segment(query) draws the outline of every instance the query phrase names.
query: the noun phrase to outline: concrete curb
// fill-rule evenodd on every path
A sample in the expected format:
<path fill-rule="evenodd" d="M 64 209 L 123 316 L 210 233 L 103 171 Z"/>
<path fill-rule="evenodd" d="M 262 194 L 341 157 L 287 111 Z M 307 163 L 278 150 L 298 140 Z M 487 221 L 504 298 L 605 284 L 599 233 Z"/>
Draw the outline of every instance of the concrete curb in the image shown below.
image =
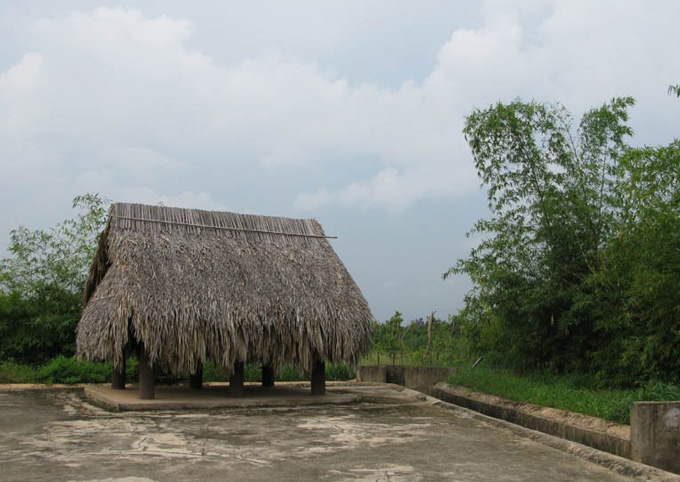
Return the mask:
<path fill-rule="evenodd" d="M 545 407 L 522 403 L 516 403 L 511 400 L 470 391 L 462 387 L 439 383 L 434 387 L 427 390 L 428 394 L 447 402 L 464 407 L 491 417 L 504 420 L 529 429 L 541 432 L 604 451 L 623 458 L 631 459 L 631 449 L 630 428 L 625 426 L 617 426 L 617 429 L 627 429 L 627 436 L 620 432 L 608 431 L 606 426 L 596 424 L 604 421 L 595 417 L 581 416 L 574 421 L 548 416 L 537 410 Z M 585 425 L 578 421 L 590 419 L 594 425 Z M 559 409 L 559 413 L 568 414 L 571 413 Z"/>
<path fill-rule="evenodd" d="M 526 428 L 501 419 L 494 418 L 480 413 L 439 399 L 425 394 L 428 403 L 433 406 L 452 411 L 467 417 L 475 419 L 504 430 L 509 431 L 516 435 L 533 440 L 553 448 L 576 456 L 580 458 L 607 468 L 624 476 L 634 477 L 639 480 L 654 482 L 680 482 L 680 475 L 675 474 L 602 451 L 574 442 L 551 435 Z"/>

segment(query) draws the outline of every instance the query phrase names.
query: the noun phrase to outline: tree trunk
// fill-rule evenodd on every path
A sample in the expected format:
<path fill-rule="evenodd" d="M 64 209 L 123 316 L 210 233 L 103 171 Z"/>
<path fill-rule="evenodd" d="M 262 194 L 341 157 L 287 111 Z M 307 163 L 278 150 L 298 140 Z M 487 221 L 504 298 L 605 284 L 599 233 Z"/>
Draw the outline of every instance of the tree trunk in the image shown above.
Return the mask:
<path fill-rule="evenodd" d="M 435 312 L 432 312 L 430 316 L 428 317 L 427 330 L 427 345 L 425 355 L 425 357 L 429 359 L 431 349 L 432 341 L 432 332 L 434 317 Z"/>

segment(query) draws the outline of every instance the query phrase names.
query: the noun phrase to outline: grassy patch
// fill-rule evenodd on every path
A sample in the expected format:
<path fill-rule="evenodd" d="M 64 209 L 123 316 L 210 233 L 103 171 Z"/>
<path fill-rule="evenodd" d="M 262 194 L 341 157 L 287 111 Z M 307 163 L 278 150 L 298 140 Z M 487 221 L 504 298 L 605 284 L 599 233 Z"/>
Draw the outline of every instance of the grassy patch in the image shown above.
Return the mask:
<path fill-rule="evenodd" d="M 0 362 L 0 383 L 6 384 L 9 383 L 35 383 L 35 374 L 36 370 L 34 368 L 27 365 L 18 364 L 10 361 Z"/>
<path fill-rule="evenodd" d="M 581 413 L 624 424 L 630 424 L 630 403 L 636 401 L 657 401 L 680 400 L 680 387 L 656 382 L 651 382 L 636 390 L 590 388 L 596 384 L 586 377 L 571 375 L 559 376 L 547 373 L 537 373 L 525 376 L 519 376 L 508 370 L 480 365 L 473 370 L 467 365 L 459 367 L 458 373 L 451 376 L 448 381 L 450 384 L 463 386 L 475 391 L 483 392 L 518 401 Z"/>
<path fill-rule="evenodd" d="M 102 383 L 110 380 L 111 372 L 111 365 L 103 363 L 83 362 L 78 362 L 72 357 L 57 356 L 45 364 L 37 367 L 29 365 L 25 365 L 7 361 L 0 363 L 0 383 L 43 383 L 47 384 L 62 383 L 66 384 L 87 383 Z"/>

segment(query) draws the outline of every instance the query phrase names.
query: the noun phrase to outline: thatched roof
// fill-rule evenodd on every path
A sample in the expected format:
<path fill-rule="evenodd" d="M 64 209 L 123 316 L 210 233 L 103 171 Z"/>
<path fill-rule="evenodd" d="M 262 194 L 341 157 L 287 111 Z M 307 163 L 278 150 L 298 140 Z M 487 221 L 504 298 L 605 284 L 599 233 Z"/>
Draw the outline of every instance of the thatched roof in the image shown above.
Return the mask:
<path fill-rule="evenodd" d="M 323 229 L 317 221 L 131 204 L 114 204 L 111 208 L 107 225 L 101 237 L 85 290 L 85 308 L 78 326 L 77 349 L 79 357 L 94 360 L 113 360 L 116 367 L 123 361 L 123 348 L 137 341 L 144 343 L 152 362 L 161 361 L 176 373 L 192 373 L 199 361 L 214 360 L 230 369 L 237 360 L 273 364 L 293 363 L 309 370 L 314 354 L 332 362 L 355 364 L 368 351 L 372 316 L 364 297 L 325 237 Z"/>

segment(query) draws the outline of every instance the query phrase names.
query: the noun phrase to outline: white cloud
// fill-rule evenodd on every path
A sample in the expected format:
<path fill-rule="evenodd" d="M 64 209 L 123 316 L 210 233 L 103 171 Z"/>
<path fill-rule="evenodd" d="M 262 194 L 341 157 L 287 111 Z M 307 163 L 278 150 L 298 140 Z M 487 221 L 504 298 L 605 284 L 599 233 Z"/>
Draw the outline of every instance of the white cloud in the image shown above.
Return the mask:
<path fill-rule="evenodd" d="M 478 186 L 461 132 L 464 117 L 473 107 L 520 96 L 550 101 L 559 99 L 578 111 L 617 94 L 633 94 L 654 108 L 642 109 L 639 131 L 651 141 L 669 136 L 676 115 L 665 93 L 665 86 L 680 79 L 680 66 L 675 59 L 680 3 L 629 1 L 625 2 L 545 1 L 515 2 L 488 1 L 484 5 L 484 23 L 478 27 L 457 29 L 439 50 L 433 70 L 421 84 L 406 79 L 395 89 L 368 83 L 355 83 L 314 63 L 294 60 L 291 56 L 275 53 L 232 64 L 220 64 L 190 46 L 192 22 L 163 16 L 151 18 L 136 10 L 103 8 L 40 21 L 34 26 L 29 53 L 0 75 L 0 162 L 5 173 L 38 186 L 50 183 L 53 189 L 72 196 L 90 184 L 115 195 L 123 192 L 202 193 L 232 206 L 233 183 L 246 178 L 253 183 L 261 173 L 298 172 L 313 168 L 325 173 L 301 191 L 280 192 L 274 203 L 288 202 L 301 210 L 314 210 L 326 205 L 375 208 L 397 212 L 423 199 L 466 195 Z M 8 186 L 2 201 L 24 197 L 31 187 Z M 220 176 L 228 187 L 220 190 Z"/>
<path fill-rule="evenodd" d="M 298 209 L 305 211 L 313 211 L 331 204 L 337 204 L 349 208 L 353 207 L 382 208 L 395 213 L 422 199 L 435 198 L 449 195 L 453 192 L 465 192 L 475 187 L 474 174 L 471 168 L 467 169 L 463 168 L 458 169 L 445 166 L 425 165 L 415 170 L 407 171 L 401 171 L 391 168 L 384 169 L 368 182 L 354 182 L 336 191 L 329 192 L 325 187 L 312 193 L 304 193 L 298 196 L 295 204 Z"/>
<path fill-rule="evenodd" d="M 618 95 L 634 95 L 640 103 L 655 106 L 632 113 L 641 142 L 669 142 L 679 119 L 677 111 L 665 94 L 665 86 L 680 78 L 680 65 L 673 61 L 676 41 L 680 39 L 674 20 L 680 22 L 680 4 L 641 1 L 619 2 L 554 1 L 514 2 L 486 2 L 484 25 L 478 28 L 456 30 L 438 52 L 435 68 L 420 86 L 407 83 L 394 92 L 374 91 L 365 105 L 380 106 L 383 117 L 378 132 L 389 135 L 397 154 L 384 144 L 378 151 L 391 154 L 385 168 L 368 181 L 360 180 L 335 190 L 324 188 L 300 195 L 295 203 L 299 208 L 312 210 L 333 203 L 345 206 L 381 206 L 390 210 L 401 209 L 423 198 L 466 194 L 475 183 L 467 147 L 461 140 L 462 118 L 475 107 L 484 107 L 498 100 L 508 101 L 517 97 L 563 103 L 576 114 Z"/>

